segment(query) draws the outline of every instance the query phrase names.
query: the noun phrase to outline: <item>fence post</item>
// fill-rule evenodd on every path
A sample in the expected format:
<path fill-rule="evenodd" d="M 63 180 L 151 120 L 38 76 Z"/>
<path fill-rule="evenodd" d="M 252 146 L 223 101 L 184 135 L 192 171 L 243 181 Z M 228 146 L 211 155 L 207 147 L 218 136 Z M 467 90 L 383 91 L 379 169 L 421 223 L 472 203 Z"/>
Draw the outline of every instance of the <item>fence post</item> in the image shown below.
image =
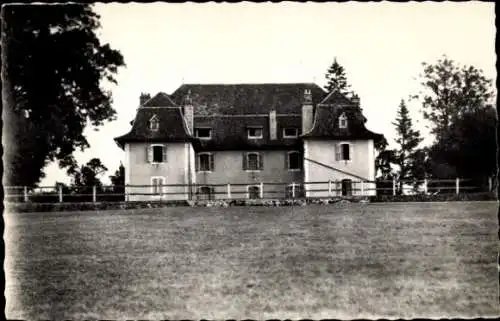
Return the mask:
<path fill-rule="evenodd" d="M 364 181 L 359 182 L 361 183 L 361 196 L 364 196 Z"/>
<path fill-rule="evenodd" d="M 230 199 L 231 199 L 231 187 L 229 183 L 227 185 L 227 198 Z"/>
<path fill-rule="evenodd" d="M 96 201 L 96 187 L 94 184 L 93 189 L 93 195 L 92 193 L 93 199 L 93 203 L 97 202 Z"/>
<path fill-rule="evenodd" d="M 62 203 L 63 201 L 63 199 L 62 186 L 59 186 L 59 191 L 58 189 L 59 197 L 59 202 Z"/>
<path fill-rule="evenodd" d="M 292 182 L 292 198 L 295 198 L 295 184 L 296 183 Z"/>
<path fill-rule="evenodd" d="M 24 186 L 24 193 L 23 191 L 24 197 L 24 202 L 28 202 L 28 193 L 27 186 Z"/>
<path fill-rule="evenodd" d="M 396 181 L 394 177 L 393 179 L 393 196 L 397 195 L 396 194 Z"/>
<path fill-rule="evenodd" d="M 427 194 L 428 192 L 428 182 L 426 178 L 424 180 L 424 193 Z"/>
<path fill-rule="evenodd" d="M 328 194 L 331 198 L 332 194 L 332 183 L 331 178 L 328 182 Z"/>
<path fill-rule="evenodd" d="M 492 190 L 492 179 L 490 176 L 488 179 L 489 192 L 493 191 Z"/>
<path fill-rule="evenodd" d="M 459 183 L 460 185 L 459 181 L 460 181 L 458 177 L 456 179 L 456 193 L 458 196 L 459 192 Z"/>
<path fill-rule="evenodd" d="M 262 181 L 260 184 L 260 198 L 263 198 L 263 191 L 264 185 Z"/>

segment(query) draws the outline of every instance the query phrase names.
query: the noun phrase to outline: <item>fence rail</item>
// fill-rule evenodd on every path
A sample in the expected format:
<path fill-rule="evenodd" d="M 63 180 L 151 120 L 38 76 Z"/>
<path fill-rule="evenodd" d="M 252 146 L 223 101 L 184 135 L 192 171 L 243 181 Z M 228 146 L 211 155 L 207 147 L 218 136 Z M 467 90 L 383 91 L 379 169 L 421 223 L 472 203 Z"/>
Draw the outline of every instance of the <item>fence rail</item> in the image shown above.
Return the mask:
<path fill-rule="evenodd" d="M 9 202 L 59 203 L 66 202 L 114 202 L 138 200 L 178 200 L 223 199 L 228 200 L 246 198 L 305 198 L 347 196 L 363 196 L 409 194 L 453 194 L 483 192 L 490 192 L 496 189 L 497 183 L 490 178 L 487 184 L 477 184 L 471 179 L 455 178 L 457 179 L 426 179 L 418 181 L 381 180 L 373 181 L 347 181 L 295 182 L 256 182 L 238 183 L 192 184 L 136 185 L 110 186 L 97 186 L 80 188 L 60 186 L 39 186 L 35 187 L 19 186 L 4 186 L 5 200 Z"/>

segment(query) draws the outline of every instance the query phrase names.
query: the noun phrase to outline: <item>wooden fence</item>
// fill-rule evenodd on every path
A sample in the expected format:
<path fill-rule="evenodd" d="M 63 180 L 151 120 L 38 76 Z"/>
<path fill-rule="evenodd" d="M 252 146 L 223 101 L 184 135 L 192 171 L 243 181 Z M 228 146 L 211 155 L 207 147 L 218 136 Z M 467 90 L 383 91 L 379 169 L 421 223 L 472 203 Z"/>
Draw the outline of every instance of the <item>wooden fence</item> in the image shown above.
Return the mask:
<path fill-rule="evenodd" d="M 178 200 L 223 199 L 227 200 L 252 198 L 281 199 L 313 198 L 363 196 L 409 194 L 452 194 L 483 192 L 490 192 L 496 189 L 496 182 L 490 178 L 487 184 L 478 184 L 473 179 L 452 179 L 409 181 L 386 180 L 370 181 L 348 181 L 300 182 L 283 183 L 273 182 L 258 182 L 215 184 L 193 184 L 189 185 L 179 184 L 151 185 L 99 186 L 78 188 L 58 186 L 57 188 L 50 186 L 29 187 L 25 186 L 4 186 L 5 200 L 9 202 L 59 203 L 66 202 L 106 202 L 164 200 Z"/>

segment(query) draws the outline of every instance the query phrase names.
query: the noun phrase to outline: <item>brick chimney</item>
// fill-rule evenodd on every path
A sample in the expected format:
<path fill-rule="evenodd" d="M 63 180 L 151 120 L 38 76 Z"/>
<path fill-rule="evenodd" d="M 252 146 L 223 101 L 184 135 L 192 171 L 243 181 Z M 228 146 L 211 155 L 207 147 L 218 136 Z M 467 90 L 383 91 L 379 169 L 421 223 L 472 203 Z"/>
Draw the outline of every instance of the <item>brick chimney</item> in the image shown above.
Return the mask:
<path fill-rule="evenodd" d="M 183 110 L 184 116 L 189 134 L 193 135 L 194 133 L 194 108 L 191 97 L 191 90 L 189 90 L 185 97 L 184 102 Z"/>
<path fill-rule="evenodd" d="M 355 107 L 359 107 L 360 105 L 360 99 L 358 95 L 356 94 L 354 94 L 351 99 L 351 101 L 357 106 Z"/>
<path fill-rule="evenodd" d="M 277 110 L 273 109 L 269 112 L 269 124 L 270 140 L 276 140 L 277 138 L 277 128 L 276 111 Z"/>
<path fill-rule="evenodd" d="M 312 128 L 313 122 L 313 110 L 312 97 L 311 90 L 309 89 L 305 89 L 304 93 L 302 109 L 302 134 L 306 133 L 308 131 Z"/>
<path fill-rule="evenodd" d="M 151 99 L 151 95 L 148 93 L 141 93 L 140 98 L 140 107 L 142 107 L 146 101 L 149 101 L 147 100 Z"/>

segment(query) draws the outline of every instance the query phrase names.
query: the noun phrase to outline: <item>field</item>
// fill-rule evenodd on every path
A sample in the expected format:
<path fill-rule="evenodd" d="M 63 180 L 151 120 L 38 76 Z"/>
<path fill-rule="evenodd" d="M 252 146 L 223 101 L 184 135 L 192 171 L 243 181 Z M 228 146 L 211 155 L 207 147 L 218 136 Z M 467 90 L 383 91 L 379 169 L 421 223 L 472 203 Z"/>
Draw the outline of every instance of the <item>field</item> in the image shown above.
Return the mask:
<path fill-rule="evenodd" d="M 361 204 L 272 208 L 260 207 L 208 208 L 175 208 L 90 212 L 5 214 L 6 272 L 6 318 L 13 319 L 196 319 L 342 318 L 499 317 L 497 256 L 498 248 L 497 202 L 456 202 L 452 203 L 423 203 Z"/>

